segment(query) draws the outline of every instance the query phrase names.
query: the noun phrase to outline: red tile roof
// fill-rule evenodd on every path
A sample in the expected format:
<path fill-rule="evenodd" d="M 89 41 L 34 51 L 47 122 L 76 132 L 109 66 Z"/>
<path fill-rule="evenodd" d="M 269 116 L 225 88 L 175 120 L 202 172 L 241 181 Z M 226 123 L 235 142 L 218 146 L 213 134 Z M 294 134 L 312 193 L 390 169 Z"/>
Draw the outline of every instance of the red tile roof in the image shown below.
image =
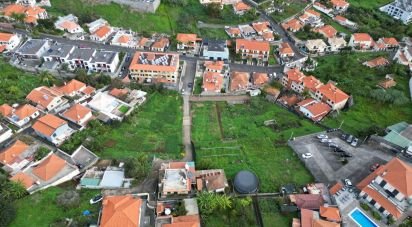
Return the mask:
<path fill-rule="evenodd" d="M 235 2 L 234 7 L 235 11 L 239 12 L 240 11 L 246 11 L 250 9 L 251 9 L 251 7 L 245 3 L 241 1 L 236 3 Z"/>
<path fill-rule="evenodd" d="M 86 117 L 86 115 L 90 114 L 91 112 L 92 111 L 88 108 L 80 104 L 75 104 L 65 111 L 62 115 L 68 119 L 72 120 L 72 121 L 76 122 L 80 121 Z"/>
<path fill-rule="evenodd" d="M 222 71 L 224 66 L 224 62 L 222 61 L 205 61 L 204 65 L 206 68 L 207 69 L 215 71 L 215 70 L 218 71 Z"/>
<path fill-rule="evenodd" d="M 172 219 L 172 223 L 170 224 L 163 224 L 162 227 L 200 227 L 200 219 L 199 215 L 188 215 L 186 216 L 181 216 L 173 217 Z"/>
<path fill-rule="evenodd" d="M 304 227 L 312 227 L 312 225 L 315 215 L 316 217 L 316 212 L 308 209 L 301 209 L 301 226 Z"/>
<path fill-rule="evenodd" d="M 7 104 L 2 104 L 0 107 L 0 114 L 5 117 L 6 117 L 10 116 L 13 112 L 13 108 Z"/>
<path fill-rule="evenodd" d="M 336 104 L 346 100 L 350 97 L 349 96 L 334 85 L 332 83 L 328 83 L 328 84 L 320 86 L 318 89 L 318 90 L 322 95 L 323 93 L 323 97 L 332 101 Z"/>
<path fill-rule="evenodd" d="M 379 57 L 374 59 L 373 59 L 364 63 L 366 65 L 369 67 L 373 68 L 378 67 L 385 66 L 390 64 L 389 60 L 383 57 Z"/>
<path fill-rule="evenodd" d="M 231 76 L 230 85 L 230 90 L 233 91 L 239 90 L 243 90 L 247 88 L 249 83 L 249 73 L 245 72 L 232 72 Z"/>
<path fill-rule="evenodd" d="M 20 155 L 29 148 L 29 146 L 23 142 L 19 140 L 17 140 L 14 144 L 7 148 L 3 151 L 0 154 L 0 163 L 5 164 L 5 165 L 8 164 L 8 165 L 12 164 L 17 160 L 18 160 Z"/>
<path fill-rule="evenodd" d="M 269 29 L 269 26 L 271 24 L 267 21 L 263 22 L 252 23 L 252 27 L 254 28 L 256 32 L 261 33 L 259 32 L 263 32 Z"/>
<path fill-rule="evenodd" d="M 28 94 L 26 98 L 32 102 L 37 104 L 45 108 L 56 98 L 60 98 L 62 95 L 63 94 L 58 91 L 53 89 L 51 89 L 47 87 L 44 86 L 33 89 L 29 94 Z"/>
<path fill-rule="evenodd" d="M 45 159 L 37 166 L 32 170 L 33 174 L 34 174 L 41 179 L 45 181 L 47 181 L 51 179 L 57 175 L 66 165 L 66 161 L 54 154 L 52 154 Z"/>
<path fill-rule="evenodd" d="M 302 82 L 302 80 L 306 77 L 299 69 L 295 68 L 293 69 L 289 69 L 291 70 L 287 71 L 286 75 L 289 81 L 294 81 L 298 83 Z"/>
<path fill-rule="evenodd" d="M 31 187 L 35 184 L 35 180 L 30 176 L 22 172 L 17 173 L 17 174 L 10 178 L 11 181 L 17 182 L 21 182 L 25 188 L 25 189 L 29 189 Z"/>
<path fill-rule="evenodd" d="M 313 227 L 340 227 L 340 224 L 333 222 L 331 222 L 319 219 L 317 219 L 313 221 L 312 226 Z"/>
<path fill-rule="evenodd" d="M 0 41 L 5 42 L 9 42 L 14 35 L 15 37 L 15 34 L 7 33 L 0 32 Z"/>
<path fill-rule="evenodd" d="M 208 71 L 209 72 L 205 72 L 203 78 L 203 85 L 202 85 L 205 91 L 220 91 L 222 87 L 223 83 L 223 75 L 219 74 L 221 73 L 212 72 Z"/>
<path fill-rule="evenodd" d="M 181 43 L 185 43 L 196 42 L 197 40 L 197 34 L 192 34 L 178 33 L 176 39 L 177 41 Z"/>
<path fill-rule="evenodd" d="M 106 37 L 113 31 L 111 27 L 107 25 L 103 25 L 105 26 L 102 26 L 95 31 L 93 35 L 95 35 L 99 37 L 99 38 L 103 38 Z"/>
<path fill-rule="evenodd" d="M 354 39 L 354 41 L 359 42 L 366 42 L 368 41 L 373 42 L 373 41 L 372 37 L 369 34 L 365 33 L 356 33 L 352 34 L 352 35 Z"/>
<path fill-rule="evenodd" d="M 323 195 L 315 194 L 292 194 L 294 195 L 289 195 L 290 201 L 296 204 L 296 206 L 300 209 L 319 209 L 324 203 L 322 196 Z"/>
<path fill-rule="evenodd" d="M 394 158 L 386 164 L 383 168 L 383 172 L 385 172 L 384 176 L 382 176 L 383 179 L 407 197 L 408 197 L 412 196 L 412 167 L 408 164 L 404 162 L 397 158 Z"/>
<path fill-rule="evenodd" d="M 340 222 L 341 220 L 340 212 L 338 208 L 334 207 L 329 207 L 321 206 L 320 209 L 320 216 L 324 217 L 325 218 L 330 221 Z"/>
<path fill-rule="evenodd" d="M 312 9 L 309 9 L 305 11 L 305 14 L 309 14 L 311 16 L 320 17 L 321 14 Z"/>
<path fill-rule="evenodd" d="M 303 84 L 305 88 L 305 89 L 309 90 L 313 92 L 316 92 L 316 89 L 320 87 L 323 83 L 315 77 L 311 75 L 312 76 L 307 76 L 302 79 Z"/>
<path fill-rule="evenodd" d="M 259 73 L 255 72 L 254 74 L 253 72 L 252 78 L 253 84 L 256 85 L 260 86 L 264 84 L 268 83 L 269 79 L 268 75 L 266 74 L 268 73 Z"/>
<path fill-rule="evenodd" d="M 287 22 L 282 24 L 282 27 L 287 30 L 290 30 L 297 31 L 303 28 L 304 25 L 298 20 L 295 18 L 292 19 Z"/>
<path fill-rule="evenodd" d="M 269 42 L 265 41 L 248 40 L 244 39 L 236 39 L 236 50 L 243 50 L 243 49 L 251 51 L 255 51 L 268 52 L 270 51 L 270 47 Z"/>
<path fill-rule="evenodd" d="M 397 209 L 395 205 L 386 198 L 383 196 L 378 192 L 368 186 L 367 186 L 362 189 L 363 193 L 364 191 L 369 196 L 375 201 L 381 205 L 382 207 L 396 218 L 398 218 L 402 216 L 402 213 Z"/>
<path fill-rule="evenodd" d="M 114 88 L 108 93 L 111 95 L 115 97 L 119 97 L 117 98 L 127 95 L 129 92 L 130 91 L 126 88 L 121 89 L 115 88 Z"/>
<path fill-rule="evenodd" d="M 330 25 L 326 25 L 322 27 L 318 29 L 317 28 L 317 32 L 321 33 L 323 35 L 327 38 L 331 38 L 335 36 L 336 36 L 337 32 L 337 30 L 333 27 Z"/>
<path fill-rule="evenodd" d="M 349 6 L 349 3 L 343 0 L 330 0 L 330 1 L 334 7 L 345 7 Z"/>
<path fill-rule="evenodd" d="M 342 189 L 344 185 L 340 182 L 337 182 L 336 184 L 332 186 L 329 190 L 330 194 L 333 195 L 335 194 Z"/>
<path fill-rule="evenodd" d="M 383 43 L 390 46 L 398 46 L 399 44 L 399 42 L 395 39 L 397 38 L 390 37 L 388 38 L 382 38 Z"/>
<path fill-rule="evenodd" d="M 290 45 L 288 45 L 290 44 L 286 42 L 282 42 L 280 45 L 279 51 L 281 55 L 293 55 L 294 53 L 294 52 Z"/>
<path fill-rule="evenodd" d="M 67 124 L 67 122 L 62 119 L 55 116 L 51 114 L 48 114 L 40 118 L 33 124 L 32 128 L 36 131 L 42 134 L 47 136 L 51 136 L 58 128 L 65 124 Z"/>
<path fill-rule="evenodd" d="M 102 210 L 100 224 L 101 227 L 112 227 L 116 226 L 123 227 L 133 227 L 140 226 L 140 214 L 142 203 L 142 199 L 134 197 L 130 195 L 123 195 L 121 196 L 111 196 L 105 197 L 102 203 Z"/>
<path fill-rule="evenodd" d="M 77 80 L 73 79 L 72 80 L 66 83 L 62 86 L 57 88 L 57 90 L 66 95 L 68 95 L 74 92 L 78 92 L 86 87 L 86 84 Z"/>
<path fill-rule="evenodd" d="M 28 104 L 25 104 L 19 107 L 15 110 L 14 114 L 19 117 L 20 120 L 24 119 L 31 116 L 32 115 L 39 110 L 33 106 Z"/>

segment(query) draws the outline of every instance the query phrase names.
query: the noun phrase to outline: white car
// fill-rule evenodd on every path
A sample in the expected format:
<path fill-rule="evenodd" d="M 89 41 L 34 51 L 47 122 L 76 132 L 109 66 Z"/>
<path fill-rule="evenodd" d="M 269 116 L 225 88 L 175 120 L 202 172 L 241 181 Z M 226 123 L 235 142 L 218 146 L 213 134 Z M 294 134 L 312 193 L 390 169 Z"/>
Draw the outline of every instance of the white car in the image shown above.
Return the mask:
<path fill-rule="evenodd" d="M 314 156 L 310 153 L 304 153 L 303 155 L 302 153 L 302 158 L 307 159 L 311 158 L 312 157 Z"/>
<path fill-rule="evenodd" d="M 352 187 L 352 184 L 350 180 L 349 179 L 345 179 L 344 181 L 346 186 L 351 187 Z"/>
<path fill-rule="evenodd" d="M 328 136 L 324 134 L 321 134 L 316 136 L 318 139 L 328 139 Z"/>
<path fill-rule="evenodd" d="M 320 142 L 323 143 L 332 143 L 332 140 L 327 138 L 322 138 L 324 139 L 320 139 Z"/>

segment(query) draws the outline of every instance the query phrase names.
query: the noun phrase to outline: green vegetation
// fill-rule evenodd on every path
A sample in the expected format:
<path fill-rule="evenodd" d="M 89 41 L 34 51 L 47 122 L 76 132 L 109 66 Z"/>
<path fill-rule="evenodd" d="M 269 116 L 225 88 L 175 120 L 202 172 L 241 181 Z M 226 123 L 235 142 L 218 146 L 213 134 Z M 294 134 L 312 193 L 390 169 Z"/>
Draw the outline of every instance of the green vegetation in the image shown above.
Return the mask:
<path fill-rule="evenodd" d="M 203 38 L 217 39 L 221 39 L 225 40 L 228 39 L 228 35 L 226 33 L 223 28 L 212 29 L 210 28 L 202 28 L 200 29 L 199 30 L 199 36 Z"/>
<path fill-rule="evenodd" d="M 412 25 L 403 25 L 401 21 L 396 20 L 391 17 L 380 11 L 379 12 L 379 7 L 388 3 L 392 0 L 380 0 L 376 1 L 360 0 L 353 0 L 348 2 L 352 3 L 351 4 L 346 15 L 347 18 L 357 23 L 359 27 L 358 32 L 365 32 L 370 34 L 375 40 L 381 37 L 395 37 L 399 40 L 404 36 L 412 36 Z"/>
<path fill-rule="evenodd" d="M 35 154 L 34 160 L 37 161 L 42 159 L 51 152 L 47 147 L 44 147 L 42 146 L 38 148 Z"/>
<path fill-rule="evenodd" d="M 165 33 L 173 35 L 179 32 L 189 32 L 200 33 L 197 28 L 196 23 L 201 20 L 206 23 L 221 24 L 236 24 L 256 19 L 256 15 L 252 12 L 240 17 L 234 14 L 232 9 L 228 7 L 221 11 L 219 10 L 217 15 L 211 16 L 207 8 L 201 5 L 198 0 L 188 0 L 184 2 L 176 2 L 172 1 L 162 2 L 155 13 L 142 13 L 130 10 L 127 6 L 122 6 L 116 3 L 106 4 L 85 4 L 80 0 L 51 0 L 52 7 L 47 11 L 53 15 L 59 15 L 72 13 L 79 17 L 80 23 L 86 23 L 101 17 L 109 21 L 112 26 L 127 28 L 146 34 L 155 33 Z"/>
<path fill-rule="evenodd" d="M 10 227 L 33 226 L 64 226 L 61 225 L 65 218 L 73 218 L 79 225 L 77 226 L 85 226 L 85 223 L 90 222 L 96 222 L 98 214 L 99 205 L 90 205 L 89 200 L 99 192 L 92 190 L 83 190 L 79 191 L 80 195 L 79 205 L 72 207 L 69 209 L 64 208 L 57 203 L 57 197 L 67 190 L 66 188 L 58 187 L 52 187 L 21 199 L 16 202 L 17 216 L 15 220 L 11 223 Z M 87 210 L 91 211 L 91 217 L 86 217 L 82 216 L 83 210 Z"/>
<path fill-rule="evenodd" d="M 257 174 L 261 183 L 260 191 L 266 192 L 279 190 L 280 186 L 285 183 L 294 183 L 300 186 L 313 180 L 310 174 L 303 166 L 295 154 L 287 145 L 287 140 L 292 136 L 300 136 L 322 130 L 305 119 L 300 118 L 276 105 L 268 102 L 260 97 L 251 100 L 249 104 L 231 106 L 225 103 L 196 103 L 192 104 L 194 112 L 193 117 L 192 137 L 196 150 L 196 163 L 199 168 L 224 168 L 229 180 L 239 171 L 245 169 L 251 170 Z M 275 120 L 275 124 L 270 126 L 264 126 L 264 121 Z"/>
<path fill-rule="evenodd" d="M 312 31 L 312 29 L 309 25 L 305 25 L 302 30 L 299 31 L 295 33 L 295 35 L 298 39 L 303 40 L 319 39 L 323 39 L 325 37 L 322 34 Z"/>
<path fill-rule="evenodd" d="M 162 93 L 156 92 L 148 96 L 148 100 L 125 119 L 123 123 L 115 123 L 112 125 L 104 125 L 98 121 L 92 121 L 88 123 L 88 128 L 75 134 L 61 146 L 61 149 L 70 153 L 74 151 L 81 143 L 98 154 L 101 158 L 118 159 L 125 159 L 133 157 L 141 152 L 147 153 L 165 158 L 175 159 L 180 157 L 182 136 L 182 122 L 181 99 L 175 92 L 165 91 Z"/>
<path fill-rule="evenodd" d="M 201 94 L 202 92 L 202 88 L 203 82 L 202 78 L 198 77 L 200 78 L 196 78 L 194 88 L 193 94 Z"/>
<path fill-rule="evenodd" d="M 360 136 L 374 133 L 380 128 L 384 128 L 401 120 L 412 121 L 412 111 L 410 107 L 410 100 L 407 104 L 395 105 L 401 101 L 410 98 L 408 83 L 409 77 L 406 67 L 396 64 L 391 65 L 383 68 L 371 69 L 362 65 L 363 62 L 387 54 L 385 53 L 347 53 L 343 54 L 319 58 L 317 60 L 319 64 L 315 71 L 311 73 L 325 83 L 330 80 L 337 82 L 337 86 L 347 93 L 353 95 L 354 101 L 354 106 L 347 111 L 341 112 L 337 118 L 329 117 L 323 122 L 332 127 L 338 127 L 344 120 L 343 129 Z M 394 78 L 397 83 L 395 87 L 389 89 L 386 93 L 375 86 L 385 78 L 385 74 L 394 74 Z M 385 95 L 394 93 L 399 95 L 393 99 L 391 104 L 382 99 L 383 97 L 376 97 L 375 93 L 383 93 Z"/>
<path fill-rule="evenodd" d="M 0 58 L 0 72 L 1 70 L 0 79 L 0 90 L 2 91 L 0 94 L 0 104 L 7 103 L 11 104 L 16 103 L 22 102 L 26 96 L 32 89 L 41 85 L 42 81 L 41 77 L 37 76 L 37 77 L 23 71 L 12 66 L 2 58 Z"/>
<path fill-rule="evenodd" d="M 263 199 L 259 199 L 259 205 L 264 225 L 265 226 L 273 226 L 273 223 L 276 223 L 278 227 L 279 226 L 291 226 L 292 222 L 292 219 L 298 216 L 296 212 L 288 214 L 281 214 L 280 209 L 280 203 L 279 199 L 269 198 L 265 198 Z"/>
<path fill-rule="evenodd" d="M 272 17 L 278 22 L 280 22 L 298 13 L 305 8 L 305 7 L 308 3 L 304 1 L 298 0 L 290 0 L 286 1 L 289 2 L 289 5 L 281 5 L 277 4 L 277 6 L 285 10 L 281 13 L 277 12 L 271 14 Z"/>
<path fill-rule="evenodd" d="M 120 112 L 124 114 L 127 113 L 127 112 L 130 108 L 128 106 L 122 105 L 119 109 Z"/>

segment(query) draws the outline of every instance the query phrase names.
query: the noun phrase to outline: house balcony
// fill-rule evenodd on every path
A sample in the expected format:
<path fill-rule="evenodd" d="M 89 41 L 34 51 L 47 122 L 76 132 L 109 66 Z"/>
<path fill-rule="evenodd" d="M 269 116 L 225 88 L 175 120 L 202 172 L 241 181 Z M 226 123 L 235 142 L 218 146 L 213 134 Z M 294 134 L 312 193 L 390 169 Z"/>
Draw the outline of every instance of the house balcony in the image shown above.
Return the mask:
<path fill-rule="evenodd" d="M 389 201 L 394 205 L 401 211 L 404 212 L 408 209 L 409 205 L 407 201 L 407 199 L 405 199 L 401 201 L 397 200 L 393 195 L 391 195 L 378 184 L 372 181 L 369 185 L 372 188 L 378 192 Z"/>

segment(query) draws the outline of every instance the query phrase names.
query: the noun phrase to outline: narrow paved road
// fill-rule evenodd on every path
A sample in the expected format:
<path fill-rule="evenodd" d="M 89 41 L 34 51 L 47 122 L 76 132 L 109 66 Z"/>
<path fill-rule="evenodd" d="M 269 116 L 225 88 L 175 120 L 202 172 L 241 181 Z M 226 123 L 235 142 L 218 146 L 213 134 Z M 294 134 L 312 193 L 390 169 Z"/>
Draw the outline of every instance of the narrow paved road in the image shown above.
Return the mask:
<path fill-rule="evenodd" d="M 190 106 L 189 95 L 183 95 L 183 143 L 185 150 L 185 156 L 183 160 L 186 161 L 194 161 L 193 158 L 193 151 L 191 141 L 191 121 Z"/>
<path fill-rule="evenodd" d="M 231 102 L 246 101 L 250 100 L 250 96 L 246 95 L 234 96 L 236 95 L 231 96 L 227 96 L 224 95 L 220 96 L 190 96 L 189 100 L 193 102 L 197 102 L 214 101 L 224 101 Z"/>

